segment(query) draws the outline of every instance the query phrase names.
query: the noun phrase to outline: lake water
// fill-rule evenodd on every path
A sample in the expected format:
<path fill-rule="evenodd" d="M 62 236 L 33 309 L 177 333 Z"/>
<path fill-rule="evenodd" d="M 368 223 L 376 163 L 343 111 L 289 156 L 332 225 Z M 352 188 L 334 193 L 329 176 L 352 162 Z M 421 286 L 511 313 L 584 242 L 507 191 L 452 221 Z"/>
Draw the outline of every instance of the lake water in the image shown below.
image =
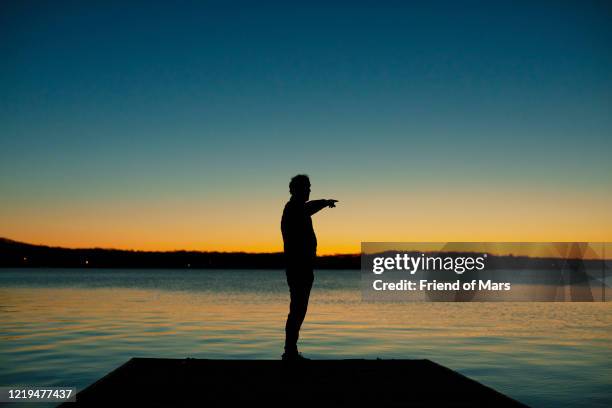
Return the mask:
<path fill-rule="evenodd" d="M 0 269 L 0 385 L 76 386 L 80 390 L 132 357 L 255 359 L 279 359 L 282 352 L 285 322 L 288 306 L 288 291 L 282 270 L 142 270 Z M 589 406 L 612 407 L 612 303 L 366 303 L 361 300 L 360 271 L 317 271 L 308 315 L 302 330 L 301 352 L 314 359 L 375 358 L 431 359 L 534 407 Z"/>

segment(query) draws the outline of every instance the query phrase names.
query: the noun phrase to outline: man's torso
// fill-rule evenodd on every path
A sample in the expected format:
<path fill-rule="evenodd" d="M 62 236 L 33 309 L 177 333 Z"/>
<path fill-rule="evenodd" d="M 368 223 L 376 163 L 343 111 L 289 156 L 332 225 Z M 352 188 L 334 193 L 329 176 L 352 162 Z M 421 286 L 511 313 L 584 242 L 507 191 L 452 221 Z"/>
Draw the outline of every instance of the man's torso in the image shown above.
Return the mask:
<path fill-rule="evenodd" d="M 281 228 L 284 244 L 284 251 L 288 269 L 301 268 L 312 268 L 316 255 L 317 242 L 310 215 L 306 214 L 305 203 L 290 200 L 285 206 L 281 222 Z"/>

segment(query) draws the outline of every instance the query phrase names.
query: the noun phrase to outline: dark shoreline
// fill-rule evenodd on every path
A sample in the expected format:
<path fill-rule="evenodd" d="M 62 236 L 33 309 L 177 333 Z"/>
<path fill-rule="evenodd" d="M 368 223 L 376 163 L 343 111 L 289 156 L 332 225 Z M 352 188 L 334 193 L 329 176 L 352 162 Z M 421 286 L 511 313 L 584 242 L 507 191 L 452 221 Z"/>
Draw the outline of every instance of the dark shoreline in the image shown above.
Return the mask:
<path fill-rule="evenodd" d="M 284 253 L 209 252 L 193 251 L 141 251 L 95 248 L 76 249 L 29 244 L 0 238 L 0 268 L 66 268 L 157 269 L 285 269 Z M 531 269 L 560 269 L 570 259 L 554 258 L 534 258 L 508 255 L 500 256 L 489 254 L 487 263 L 488 269 L 523 269 L 527 267 Z M 357 270 L 361 269 L 361 254 L 339 254 L 318 256 L 315 265 L 315 269 Z M 610 262 L 597 259 L 581 259 L 580 264 L 587 269 L 600 269 Z M 444 255 L 453 257 L 471 255 L 467 252 L 445 252 Z M 369 254 L 365 257 L 377 256 L 382 254 Z"/>
<path fill-rule="evenodd" d="M 0 267 L 16 267 L 35 268 L 40 267 L 63 268 L 107 268 L 140 269 L 285 269 L 284 253 L 209 252 L 193 251 L 141 251 L 95 248 L 76 249 L 28 244 L 0 238 Z M 355 254 L 318 256 L 315 264 L 316 269 L 360 269 L 360 254 Z"/>

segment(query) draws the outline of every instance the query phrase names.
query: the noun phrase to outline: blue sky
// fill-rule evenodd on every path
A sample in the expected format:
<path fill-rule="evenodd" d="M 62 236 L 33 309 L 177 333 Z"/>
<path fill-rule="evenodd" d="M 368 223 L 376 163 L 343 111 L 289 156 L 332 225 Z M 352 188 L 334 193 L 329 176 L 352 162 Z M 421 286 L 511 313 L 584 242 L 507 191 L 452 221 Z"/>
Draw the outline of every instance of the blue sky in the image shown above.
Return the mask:
<path fill-rule="evenodd" d="M 403 189 L 473 189 L 559 190 L 595 196 L 611 194 L 612 153 L 612 7 L 606 2 L 312 2 L 294 3 L 284 2 L 21 2 L 4 3 L 0 9 L 0 88 L 0 185 L 6 217 L 25 216 L 22 207 L 77 202 L 130 198 L 152 200 L 180 196 L 186 200 L 213 197 L 284 200 L 287 179 L 297 172 L 307 172 L 321 191 L 343 196 Z"/>

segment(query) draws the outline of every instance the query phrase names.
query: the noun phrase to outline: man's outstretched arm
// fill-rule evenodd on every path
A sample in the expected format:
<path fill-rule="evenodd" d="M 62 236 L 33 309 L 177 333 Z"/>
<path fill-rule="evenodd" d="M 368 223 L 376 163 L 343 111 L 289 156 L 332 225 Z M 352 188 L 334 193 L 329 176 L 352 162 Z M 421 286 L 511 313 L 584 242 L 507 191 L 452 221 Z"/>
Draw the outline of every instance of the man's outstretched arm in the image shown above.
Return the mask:
<path fill-rule="evenodd" d="M 316 213 L 322 209 L 326 207 L 330 207 L 331 208 L 335 207 L 335 203 L 339 201 L 331 199 L 321 199 L 319 200 L 312 200 L 305 203 L 305 210 L 308 215 L 312 215 Z"/>

